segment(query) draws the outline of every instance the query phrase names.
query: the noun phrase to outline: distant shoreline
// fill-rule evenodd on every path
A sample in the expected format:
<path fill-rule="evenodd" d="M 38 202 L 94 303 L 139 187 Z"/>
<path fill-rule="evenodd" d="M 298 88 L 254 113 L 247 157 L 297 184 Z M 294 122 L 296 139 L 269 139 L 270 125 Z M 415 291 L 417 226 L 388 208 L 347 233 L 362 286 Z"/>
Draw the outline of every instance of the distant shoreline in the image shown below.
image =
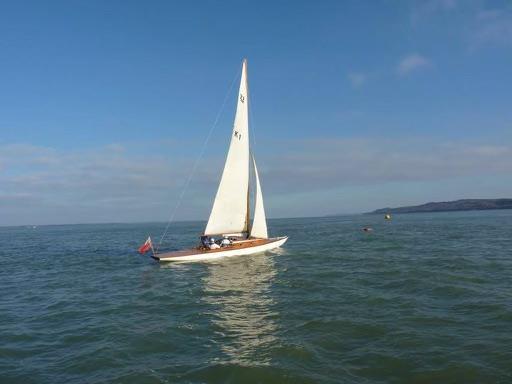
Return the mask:
<path fill-rule="evenodd" d="M 407 206 L 391 208 L 390 207 L 378 209 L 366 214 L 406 213 L 417 213 L 440 212 L 465 211 L 489 210 L 512 209 L 512 199 L 506 198 L 501 199 L 466 199 L 444 202 L 430 202 L 425 204 L 413 206 Z"/>

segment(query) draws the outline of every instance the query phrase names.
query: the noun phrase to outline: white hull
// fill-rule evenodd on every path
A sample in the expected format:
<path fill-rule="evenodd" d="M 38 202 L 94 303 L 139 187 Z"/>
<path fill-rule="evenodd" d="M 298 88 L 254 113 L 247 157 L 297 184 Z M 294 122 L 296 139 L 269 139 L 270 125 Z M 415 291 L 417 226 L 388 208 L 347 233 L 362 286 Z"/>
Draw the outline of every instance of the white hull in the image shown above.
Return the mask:
<path fill-rule="evenodd" d="M 188 256 L 187 254 L 173 255 L 173 252 L 167 254 L 158 254 L 152 257 L 155 259 L 162 262 L 193 261 L 204 261 L 236 256 L 249 255 L 264 252 L 281 246 L 287 241 L 288 237 L 279 237 L 274 239 L 269 239 L 274 240 L 265 244 L 249 247 L 237 249 L 229 249 L 212 252 L 204 252 L 202 253 L 192 252 Z"/>

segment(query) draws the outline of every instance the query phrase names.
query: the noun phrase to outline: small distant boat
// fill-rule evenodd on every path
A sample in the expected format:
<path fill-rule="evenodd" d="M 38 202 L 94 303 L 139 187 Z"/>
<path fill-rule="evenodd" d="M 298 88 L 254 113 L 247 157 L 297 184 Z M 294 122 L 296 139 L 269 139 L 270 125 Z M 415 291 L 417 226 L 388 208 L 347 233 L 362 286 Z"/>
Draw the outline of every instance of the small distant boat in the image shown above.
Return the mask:
<path fill-rule="evenodd" d="M 205 245 L 190 249 L 163 253 L 153 253 L 153 258 L 159 261 L 197 261 L 217 259 L 224 257 L 243 255 L 249 255 L 266 251 L 279 247 L 287 241 L 288 236 L 269 238 L 268 233 L 262 193 L 256 162 L 250 151 L 248 115 L 248 104 L 247 61 L 243 60 L 242 71 L 234 124 L 230 145 L 221 179 L 205 231 L 202 238 L 229 238 L 230 245 L 210 249 Z M 254 214 L 251 225 L 250 220 L 250 170 L 251 164 L 254 172 L 255 191 Z"/>
<path fill-rule="evenodd" d="M 365 232 L 372 232 L 373 230 L 373 228 L 369 227 L 364 227 L 361 229 Z"/>
<path fill-rule="evenodd" d="M 392 219 L 391 214 L 385 214 L 385 217 L 384 215 L 385 220 L 391 220 Z"/>

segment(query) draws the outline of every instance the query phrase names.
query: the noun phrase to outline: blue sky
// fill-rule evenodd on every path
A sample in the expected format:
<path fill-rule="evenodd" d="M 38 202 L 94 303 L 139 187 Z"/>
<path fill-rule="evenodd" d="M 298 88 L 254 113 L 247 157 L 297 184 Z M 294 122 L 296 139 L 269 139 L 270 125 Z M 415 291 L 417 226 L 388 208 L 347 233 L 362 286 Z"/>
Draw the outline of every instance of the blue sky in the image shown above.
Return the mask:
<path fill-rule="evenodd" d="M 361 212 L 383 207 L 462 198 L 512 197 L 512 113 L 510 91 L 512 84 L 512 5 L 509 1 L 427 0 L 423 1 L 345 1 L 285 1 L 267 2 L 195 1 L 183 2 L 97 1 L 5 2 L 0 5 L 0 225 L 134 221 L 166 221 L 234 78 L 238 75 L 243 56 L 249 59 L 252 124 L 267 210 L 270 217 L 289 217 Z M 235 96 L 231 92 L 198 170 L 176 215 L 177 219 L 206 219 L 222 168 L 234 114 Z"/>

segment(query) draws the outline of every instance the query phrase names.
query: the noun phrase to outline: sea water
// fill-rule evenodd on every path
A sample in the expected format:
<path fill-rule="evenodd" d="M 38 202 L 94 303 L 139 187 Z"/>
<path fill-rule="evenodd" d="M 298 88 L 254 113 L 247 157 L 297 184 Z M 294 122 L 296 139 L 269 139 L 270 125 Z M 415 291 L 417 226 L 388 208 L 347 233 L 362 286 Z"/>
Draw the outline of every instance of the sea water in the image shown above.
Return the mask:
<path fill-rule="evenodd" d="M 157 241 L 166 224 L 114 224 L 13 227 L 0 227 L 0 383 L 442 383 L 512 383 L 512 211 L 489 211 L 396 215 L 389 221 L 374 215 L 268 220 L 271 235 L 289 235 L 289 241 L 279 250 L 258 255 L 237 257 L 206 263 L 160 264 L 135 252 L 150 233 Z M 205 223 L 197 222 L 173 223 L 163 245 L 167 249 L 179 249 L 194 244 Z M 364 226 L 372 226 L 373 232 L 362 232 Z"/>

